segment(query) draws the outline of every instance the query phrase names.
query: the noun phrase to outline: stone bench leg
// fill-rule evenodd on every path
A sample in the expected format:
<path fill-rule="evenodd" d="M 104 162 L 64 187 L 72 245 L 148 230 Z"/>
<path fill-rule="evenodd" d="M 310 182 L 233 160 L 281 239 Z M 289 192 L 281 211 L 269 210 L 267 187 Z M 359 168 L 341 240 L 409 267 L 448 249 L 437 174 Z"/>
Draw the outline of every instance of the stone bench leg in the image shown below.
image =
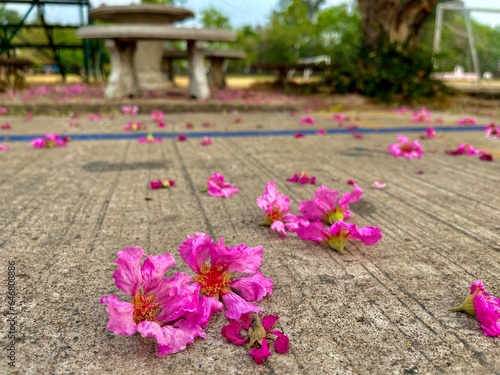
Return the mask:
<path fill-rule="evenodd" d="M 163 41 L 139 41 L 137 44 L 137 50 L 135 56 L 135 66 L 137 73 L 140 88 L 144 90 L 159 92 L 166 92 L 173 86 L 165 77 L 161 71 L 164 48 L 163 47 Z"/>
<path fill-rule="evenodd" d="M 188 95 L 199 100 L 209 99 L 210 93 L 207 77 L 204 63 L 205 59 L 205 53 L 206 43 L 192 41 L 188 41 L 187 45 L 189 77 L 189 84 Z"/>
<path fill-rule="evenodd" d="M 225 73 L 224 70 L 224 58 L 218 57 L 212 57 L 210 59 L 211 65 L 210 80 L 212 86 L 217 88 L 222 89 L 226 87 Z"/>
<path fill-rule="evenodd" d="M 134 68 L 134 56 L 136 48 L 136 42 L 124 42 L 116 40 L 107 40 L 106 44 L 111 60 L 111 71 L 105 91 L 105 96 L 108 98 L 118 98 L 134 96 L 139 96 L 140 91 L 136 74 Z"/>

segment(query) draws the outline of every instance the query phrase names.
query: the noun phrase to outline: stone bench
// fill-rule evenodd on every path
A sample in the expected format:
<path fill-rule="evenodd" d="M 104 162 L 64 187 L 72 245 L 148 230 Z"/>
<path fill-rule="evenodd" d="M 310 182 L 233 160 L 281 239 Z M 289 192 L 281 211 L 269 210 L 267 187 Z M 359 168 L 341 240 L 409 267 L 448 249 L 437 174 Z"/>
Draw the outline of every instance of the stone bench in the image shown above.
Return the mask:
<path fill-rule="evenodd" d="M 229 30 L 187 28 L 164 25 L 121 24 L 116 25 L 83 26 L 77 30 L 77 37 L 83 39 L 108 39 L 107 46 L 110 52 L 111 62 L 111 72 L 105 94 L 109 98 L 119 98 L 125 96 L 138 96 L 140 92 L 136 71 L 134 65 L 134 56 L 138 40 L 187 40 L 187 49 L 189 73 L 189 83 L 188 96 L 200 99 L 208 99 L 210 92 L 204 66 L 206 42 L 235 41 L 236 33 Z M 162 50 L 159 55 L 151 55 L 151 62 L 157 65 L 158 71 L 162 62 Z"/>
<path fill-rule="evenodd" d="M 0 91 L 4 91 L 9 88 L 16 90 L 23 89 L 27 87 L 25 76 L 27 69 L 34 64 L 31 60 L 24 58 L 8 58 L 6 59 L 0 59 L 0 69 L 3 71 L 1 75 L 5 77 L 1 79 L 0 86 Z"/>
<path fill-rule="evenodd" d="M 297 69 L 325 70 L 329 65 L 324 63 L 306 62 L 298 62 L 294 63 L 286 62 L 259 62 L 253 64 L 251 68 L 267 71 L 274 71 L 278 73 L 277 82 L 285 89 L 288 85 L 288 75 L 289 71 Z"/>
<path fill-rule="evenodd" d="M 225 75 L 224 62 L 229 59 L 246 59 L 246 53 L 238 50 L 207 50 L 205 54 L 206 59 L 210 61 L 211 66 L 209 79 L 212 87 L 221 88 L 226 87 L 226 79 Z M 173 81 L 174 77 L 173 68 L 172 66 L 173 60 L 182 59 L 186 59 L 188 55 L 187 51 L 179 50 L 165 50 L 163 56 L 163 68 L 167 73 L 170 80 Z"/>

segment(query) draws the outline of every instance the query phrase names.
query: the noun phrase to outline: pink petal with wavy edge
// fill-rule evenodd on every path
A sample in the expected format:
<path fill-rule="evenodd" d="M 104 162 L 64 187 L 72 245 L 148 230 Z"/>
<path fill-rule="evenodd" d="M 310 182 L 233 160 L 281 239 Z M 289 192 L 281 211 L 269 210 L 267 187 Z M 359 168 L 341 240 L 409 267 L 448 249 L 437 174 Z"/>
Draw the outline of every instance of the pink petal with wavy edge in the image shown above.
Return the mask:
<path fill-rule="evenodd" d="M 290 198 L 285 195 L 281 194 L 276 188 L 276 181 L 270 181 L 266 183 L 265 190 L 262 196 L 257 198 L 257 205 L 262 209 L 263 209 L 266 215 L 270 215 L 276 207 L 281 213 L 287 213 L 290 208 Z"/>
<path fill-rule="evenodd" d="M 361 240 L 365 245 L 371 246 L 378 242 L 382 237 L 382 233 L 380 227 L 367 226 L 365 227 L 355 228 L 351 233 L 351 237 Z"/>
<path fill-rule="evenodd" d="M 266 278 L 260 271 L 253 275 L 236 279 L 231 282 L 231 287 L 239 293 L 242 297 L 248 301 L 259 301 L 267 295 L 272 295 L 273 281 L 271 278 Z"/>
<path fill-rule="evenodd" d="M 230 342 L 234 344 L 239 346 L 244 345 L 247 343 L 247 338 L 241 335 L 241 331 L 243 327 L 241 326 L 239 322 L 235 320 L 231 320 L 228 325 L 222 327 L 221 332 L 222 335 Z"/>
<path fill-rule="evenodd" d="M 266 331 L 266 332 L 270 330 L 279 318 L 279 316 L 277 315 L 267 315 L 263 317 L 261 321 L 263 327 Z"/>
<path fill-rule="evenodd" d="M 275 351 L 280 354 L 286 354 L 289 350 L 289 338 L 282 332 L 277 330 L 269 332 L 277 336 L 274 346 Z"/>
<path fill-rule="evenodd" d="M 45 139 L 43 138 L 36 138 L 32 140 L 31 143 L 34 148 L 44 148 L 45 146 Z"/>
<path fill-rule="evenodd" d="M 153 189 L 158 189 L 162 187 L 163 185 L 161 180 L 157 180 L 159 181 L 151 181 L 150 184 L 150 188 Z"/>
<path fill-rule="evenodd" d="M 268 346 L 267 339 L 264 338 L 262 341 L 262 345 L 261 348 L 256 348 L 252 349 L 249 353 L 250 355 L 253 359 L 256 364 L 262 364 L 267 358 L 271 356 L 271 353 Z"/>
<path fill-rule="evenodd" d="M 471 285 L 470 292 L 471 296 L 473 294 L 477 291 L 482 294 L 486 296 L 490 296 L 489 295 L 484 286 L 484 283 L 481 281 L 483 280 L 477 280 Z"/>
<path fill-rule="evenodd" d="M 203 328 L 207 327 L 209 321 L 214 314 L 224 309 L 224 305 L 218 299 L 204 295 L 202 295 L 199 299 L 198 309 L 192 313 L 185 315 L 185 318 L 190 321 L 192 321 L 199 325 Z M 197 283 L 197 289 L 196 296 L 199 296 L 199 291 L 202 287 Z"/>
<path fill-rule="evenodd" d="M 282 237 L 286 237 L 287 235 L 284 223 L 281 221 L 276 220 L 271 224 L 270 229 L 278 232 Z"/>
<path fill-rule="evenodd" d="M 162 255 L 152 256 L 148 256 L 145 260 L 143 264 L 141 272 L 143 285 L 144 289 L 144 294 L 147 295 L 155 289 L 156 289 L 163 279 L 167 270 L 176 264 L 175 260 L 172 255 L 167 253 Z"/>
<path fill-rule="evenodd" d="M 350 192 L 343 194 L 343 195 L 339 200 L 338 205 L 341 206 L 345 206 L 349 204 L 357 202 L 361 199 L 363 194 L 363 190 L 356 184 L 354 184 L 354 189 Z"/>
<path fill-rule="evenodd" d="M 160 303 L 161 311 L 156 318 L 157 321 L 164 322 L 169 322 L 174 321 L 180 318 L 196 312 L 199 307 L 199 284 L 193 282 L 192 277 L 182 272 L 177 272 L 173 278 L 164 280 L 155 291 L 157 300 Z"/>
<path fill-rule="evenodd" d="M 129 295 L 134 296 L 141 287 L 142 283 L 141 268 L 141 261 L 145 254 L 141 247 L 128 247 L 118 252 L 118 259 L 114 262 L 118 267 L 112 276 L 115 280 L 116 286 L 125 293 Z"/>
<path fill-rule="evenodd" d="M 281 221 L 283 222 L 286 230 L 292 232 L 296 232 L 300 223 L 309 223 L 309 221 L 305 219 L 294 214 L 288 213 L 283 217 Z"/>
<path fill-rule="evenodd" d="M 248 274 L 257 272 L 263 261 L 262 252 L 263 254 L 263 246 L 249 247 L 245 244 L 241 244 L 231 248 L 227 248 L 224 244 L 224 238 L 221 237 L 215 246 L 211 247 L 210 256 L 212 266 L 216 266 L 217 267 L 222 266 L 231 272 L 237 272 L 243 274 Z"/>
<path fill-rule="evenodd" d="M 169 354 L 173 354 L 185 349 L 187 345 L 193 343 L 196 337 L 206 338 L 205 332 L 197 325 L 191 322 L 184 320 L 180 320 L 173 326 L 165 325 L 167 326 L 160 327 L 157 323 L 148 321 L 141 322 L 138 326 L 138 332 L 144 337 L 154 338 L 158 343 L 158 356 L 161 357 Z"/>
<path fill-rule="evenodd" d="M 105 296 L 100 299 L 100 304 L 107 304 L 106 309 L 110 316 L 109 321 L 107 325 L 107 329 L 118 335 L 122 335 L 129 336 L 137 332 L 137 325 L 133 319 L 134 306 L 131 303 L 120 301 L 116 295 L 112 295 L 108 296 Z"/>
<path fill-rule="evenodd" d="M 500 336 L 500 306 L 497 299 L 493 297 L 488 297 L 482 294 L 477 294 L 474 298 L 473 302 L 476 313 L 476 317 L 479 321 L 485 335 L 486 336 Z"/>
<path fill-rule="evenodd" d="M 197 232 L 192 237 L 188 236 L 186 241 L 185 241 L 179 246 L 178 250 L 181 256 L 184 261 L 192 270 L 198 274 L 201 272 L 202 265 L 207 261 L 212 248 L 214 246 L 212 238 L 206 234 L 202 232 Z"/>
<path fill-rule="evenodd" d="M 329 235 L 323 223 L 315 221 L 310 223 L 309 225 L 305 225 L 300 223 L 296 232 L 299 237 L 304 240 L 310 240 L 319 243 L 328 239 Z"/>
<path fill-rule="evenodd" d="M 226 310 L 226 314 L 225 314 L 228 319 L 239 320 L 242 314 L 251 313 L 249 312 L 260 313 L 262 310 L 262 308 L 255 305 L 244 300 L 243 298 L 232 292 L 230 292 L 223 295 L 222 296 Z"/>

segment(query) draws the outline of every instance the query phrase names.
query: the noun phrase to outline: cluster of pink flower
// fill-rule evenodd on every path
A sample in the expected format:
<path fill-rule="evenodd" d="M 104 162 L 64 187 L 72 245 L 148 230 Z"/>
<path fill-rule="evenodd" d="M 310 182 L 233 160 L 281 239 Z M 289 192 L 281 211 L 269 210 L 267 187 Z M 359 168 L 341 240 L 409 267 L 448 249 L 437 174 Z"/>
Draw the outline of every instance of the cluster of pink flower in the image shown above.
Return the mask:
<path fill-rule="evenodd" d="M 12 129 L 12 125 L 11 127 L 10 123 L 6 122 L 6 123 L 0 125 L 0 129 L 3 130 L 10 130 Z"/>
<path fill-rule="evenodd" d="M 454 308 L 453 311 L 464 311 L 477 318 L 483 331 L 486 336 L 500 336 L 500 298 L 489 295 L 484 286 L 483 282 L 481 280 L 477 280 L 471 285 L 469 297 L 468 295 L 461 305 Z"/>
<path fill-rule="evenodd" d="M 300 202 L 299 211 L 303 216 L 298 216 L 290 212 L 290 198 L 280 193 L 276 188 L 276 180 L 266 183 L 266 188 L 263 195 L 257 198 L 257 205 L 264 211 L 265 219 L 260 225 L 267 226 L 280 233 L 284 238 L 288 232 L 296 232 L 301 239 L 327 244 L 331 248 L 344 255 L 344 248 L 349 240 L 359 239 L 368 246 L 374 245 L 382 238 L 381 228 L 371 226 L 357 228 L 355 224 L 346 222 L 351 216 L 349 205 L 360 200 L 363 193 L 362 189 L 354 182 L 354 188 L 350 193 L 346 193 L 339 198 L 339 192 L 322 185 L 316 190 L 313 199 Z"/>
<path fill-rule="evenodd" d="M 302 172 L 299 174 L 300 173 L 296 173 L 290 178 L 285 179 L 290 182 L 302 184 L 315 184 L 316 182 L 316 177 L 306 172 Z"/>
<path fill-rule="evenodd" d="M 61 136 L 57 134 L 46 134 L 44 138 L 36 138 L 31 141 L 33 148 L 48 148 L 63 147 L 67 145 L 67 144 L 70 140 L 70 138 L 66 136 Z"/>
<path fill-rule="evenodd" d="M 452 150 L 446 150 L 445 152 L 450 155 L 454 156 L 461 155 L 466 155 L 470 156 L 479 155 L 479 159 L 485 161 L 493 161 L 493 156 L 490 154 L 482 150 L 475 149 L 472 145 L 464 143 L 461 143 L 456 149 Z"/>
<path fill-rule="evenodd" d="M 184 349 L 198 337 L 206 338 L 205 330 L 212 316 L 217 312 L 224 311 L 229 324 L 222 329 L 223 336 L 237 345 L 248 344 L 251 349 L 250 354 L 256 363 L 262 363 L 270 354 L 268 342 L 272 338 L 269 334 L 276 335 L 275 351 L 282 354 L 288 352 L 288 338 L 279 330 L 270 331 L 277 320 L 277 316 L 264 316 L 261 321 L 258 314 L 264 310 L 255 303 L 272 294 L 273 280 L 264 276 L 260 270 L 263 260 L 263 246 L 249 247 L 245 244 L 240 244 L 234 247 L 226 247 L 223 237 L 216 242 L 205 233 L 200 232 L 188 237 L 178 248 L 180 257 L 196 275 L 192 276 L 182 272 L 177 272 L 170 277 L 165 277 L 165 273 L 176 264 L 174 257 L 168 253 L 161 255 L 147 257 L 141 247 L 128 247 L 119 252 L 115 263 L 118 267 L 113 275 L 116 285 L 122 292 L 131 297 L 131 301 L 120 301 L 117 295 L 104 296 L 100 299 L 101 304 L 107 304 L 106 309 L 110 316 L 107 328 L 118 335 L 130 336 L 137 332 L 144 337 L 154 338 L 158 344 L 158 356 L 176 353 Z M 248 330 L 248 336 L 241 336 L 241 327 Z"/>

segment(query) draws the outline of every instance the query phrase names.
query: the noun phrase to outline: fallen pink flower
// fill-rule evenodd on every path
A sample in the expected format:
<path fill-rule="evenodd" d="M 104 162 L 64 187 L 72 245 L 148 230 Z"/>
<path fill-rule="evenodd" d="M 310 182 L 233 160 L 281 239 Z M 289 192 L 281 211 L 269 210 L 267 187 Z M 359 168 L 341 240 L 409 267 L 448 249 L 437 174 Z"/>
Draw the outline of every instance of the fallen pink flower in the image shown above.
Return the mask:
<path fill-rule="evenodd" d="M 207 183 L 207 187 L 205 191 L 210 195 L 215 197 L 224 198 L 229 198 L 240 190 L 232 184 L 225 181 L 225 177 L 221 174 L 215 173 L 208 178 Z"/>
<path fill-rule="evenodd" d="M 470 117 L 466 117 L 459 119 L 457 122 L 458 125 L 465 125 L 463 126 L 470 125 L 476 125 L 476 120 L 474 118 Z"/>
<path fill-rule="evenodd" d="M 68 125 L 71 127 L 80 127 L 80 123 L 76 121 L 69 121 Z"/>
<path fill-rule="evenodd" d="M 8 147 L 4 145 L 1 145 L 0 143 L 0 151 L 7 151 L 8 149 Z"/>
<path fill-rule="evenodd" d="M 138 141 L 140 143 L 145 143 L 149 144 L 163 142 L 163 139 L 161 138 L 156 138 L 152 135 L 154 134 L 148 134 L 148 136 L 144 138 L 139 138 Z"/>
<path fill-rule="evenodd" d="M 485 152 L 484 152 L 480 155 L 479 159 L 483 161 L 493 161 L 493 155 Z"/>
<path fill-rule="evenodd" d="M 355 183 L 352 191 L 344 194 L 339 198 L 339 192 L 336 190 L 331 190 L 327 185 L 322 185 L 315 191 L 313 199 L 299 202 L 299 212 L 303 214 L 304 219 L 311 221 L 318 221 L 328 225 L 330 225 L 339 220 L 346 220 L 350 218 L 351 214 L 349 207 L 350 204 L 357 202 L 362 198 L 363 190 Z"/>
<path fill-rule="evenodd" d="M 230 320 L 228 325 L 222 327 L 221 333 L 228 341 L 236 345 L 241 346 L 246 344 L 251 349 L 250 354 L 256 364 L 262 364 L 271 354 L 268 341 L 274 341 L 274 348 L 277 353 L 282 354 L 286 354 L 289 350 L 289 339 L 281 330 L 271 330 L 276 322 L 280 317 L 276 315 L 265 315 L 261 320 L 258 315 L 243 314 L 239 321 L 235 320 Z M 277 338 L 269 340 L 270 334 L 275 335 Z M 242 335 L 242 331 L 247 331 L 246 335 Z"/>
<path fill-rule="evenodd" d="M 295 232 L 298 226 L 299 218 L 295 215 L 289 212 L 290 210 L 290 198 L 280 193 L 276 188 L 276 181 L 269 181 L 266 185 L 263 195 L 257 198 L 257 205 L 264 211 L 265 219 L 258 225 L 267 226 L 279 233 L 285 238 L 287 234 L 286 231 Z"/>
<path fill-rule="evenodd" d="M 120 301 L 116 295 L 103 296 L 100 300 L 100 304 L 107 304 L 106 310 L 110 316 L 107 329 L 118 335 L 130 336 L 137 332 L 146 338 L 154 338 L 158 344 L 158 356 L 176 353 L 185 349 L 188 344 L 193 343 L 196 337 L 205 337 L 205 333 L 199 325 L 187 318 L 188 314 L 197 313 L 199 306 L 199 302 L 195 295 L 197 287 L 191 283 L 191 278 L 188 274 L 178 272 L 171 278 L 164 278 L 165 273 L 175 264 L 174 258 L 169 254 L 154 256 L 150 255 L 142 262 L 145 255 L 143 249 L 139 247 L 128 247 L 118 253 L 118 258 L 114 263 L 119 267 L 113 274 L 116 285 L 122 292 L 131 297 L 131 302 Z"/>
<path fill-rule="evenodd" d="M 263 246 L 249 247 L 244 243 L 230 248 L 226 247 L 222 237 L 216 244 L 208 234 L 197 232 L 181 244 L 178 250 L 182 259 L 196 274 L 191 280 L 196 289 L 193 297 L 199 301 L 200 307 L 197 313 L 193 313 L 190 317 L 192 321 L 205 328 L 209 319 L 214 313 L 225 309 L 227 319 L 239 320 L 243 314 L 261 312 L 262 308 L 257 306 L 251 302 L 262 300 L 265 296 L 272 294 L 273 280 L 265 277 L 259 269 L 263 261 Z"/>
<path fill-rule="evenodd" d="M 430 123 L 431 121 L 431 117 L 430 119 L 431 113 L 432 112 L 428 111 L 424 106 L 420 111 L 414 112 L 412 117 L 410 121 L 416 123 Z"/>
<path fill-rule="evenodd" d="M 44 138 L 36 138 L 31 141 L 31 143 L 34 148 L 49 148 L 62 147 L 66 146 L 68 141 L 70 141 L 70 137 L 62 137 L 56 134 L 54 134 L 48 133 L 50 134 L 46 134 Z"/>
<path fill-rule="evenodd" d="M 287 181 L 295 183 L 306 184 L 310 183 L 311 184 L 315 184 L 316 182 L 316 177 L 309 174 L 305 172 L 301 172 L 300 174 L 297 173 L 293 175 L 293 177 L 285 179 L 287 180 Z"/>
<path fill-rule="evenodd" d="M 499 138 L 500 138 L 500 127 L 495 124 L 497 123 L 492 122 L 491 123 L 487 125 L 484 129 L 486 134 L 486 137 Z"/>
<path fill-rule="evenodd" d="M 313 241 L 319 243 L 324 243 L 341 254 L 345 253 L 344 248 L 349 240 L 360 239 L 366 246 L 371 246 L 378 242 L 382 237 L 381 229 L 377 227 L 365 227 L 357 228 L 355 224 L 345 222 L 340 220 L 333 223 L 329 228 L 320 222 L 312 222 L 308 224 L 302 223 L 300 222 L 296 233 L 301 239 Z"/>
<path fill-rule="evenodd" d="M 194 124 L 190 122 L 189 122 L 185 124 L 186 129 L 190 129 L 194 128 Z"/>
<path fill-rule="evenodd" d="M 89 114 L 88 113 L 87 118 L 91 121 L 100 121 L 102 118 L 102 116 L 98 114 L 91 114 L 93 113 Z"/>
<path fill-rule="evenodd" d="M 348 185 L 356 185 L 357 183 L 355 180 L 349 179 L 347 182 Z"/>
<path fill-rule="evenodd" d="M 121 109 L 124 115 L 129 116 L 133 116 L 137 115 L 138 111 L 138 106 L 130 105 L 124 105 L 126 106 L 122 106 Z"/>
<path fill-rule="evenodd" d="M 1 124 L 0 127 L 3 130 L 10 130 L 12 129 L 12 125 L 11 127 L 10 123 L 6 122 L 8 123 Z"/>
<path fill-rule="evenodd" d="M 5 107 L 0 107 L 0 115 L 6 115 L 8 113 L 8 109 Z"/>
<path fill-rule="evenodd" d="M 150 118 L 153 120 L 158 122 L 164 119 L 164 112 L 160 110 L 153 110 L 150 115 Z"/>
<path fill-rule="evenodd" d="M 479 155 L 483 153 L 484 152 L 480 150 L 476 150 L 472 145 L 464 143 L 462 143 L 454 150 L 446 150 L 445 153 L 455 156 L 458 155 Z"/>
<path fill-rule="evenodd" d="M 429 126 L 426 130 L 425 134 L 420 137 L 422 139 L 434 139 L 436 134 L 436 132 L 434 128 L 430 127 Z"/>
<path fill-rule="evenodd" d="M 296 132 L 294 136 L 296 139 L 302 138 L 306 137 L 304 136 L 306 135 L 300 132 Z"/>
<path fill-rule="evenodd" d="M 325 129 L 320 129 L 315 133 L 318 135 L 326 135 L 327 133 Z"/>
<path fill-rule="evenodd" d="M 453 311 L 464 311 L 472 315 L 476 316 L 484 333 L 485 336 L 500 336 L 500 298 L 489 295 L 484 286 L 483 282 L 480 280 L 476 280 L 471 286 L 470 291 L 470 295 L 466 297 L 462 304 L 454 308 Z"/>
<path fill-rule="evenodd" d="M 401 143 L 391 144 L 387 147 L 392 156 L 396 157 L 409 158 L 422 158 L 424 153 L 422 148 L 420 144 L 417 140 L 411 141 L 406 136 L 398 135 L 397 140 Z"/>
<path fill-rule="evenodd" d="M 187 141 L 187 137 L 183 135 L 179 135 L 177 138 L 177 141 L 182 142 L 183 142 Z"/>
<path fill-rule="evenodd" d="M 349 121 L 350 119 L 351 118 L 343 114 L 336 114 L 332 116 L 332 119 L 340 123 L 344 122 L 345 121 Z"/>
<path fill-rule="evenodd" d="M 207 136 L 205 137 L 204 137 L 202 141 L 199 142 L 200 145 L 205 146 L 211 145 L 212 143 L 211 139 Z"/>
<path fill-rule="evenodd" d="M 404 106 L 396 110 L 396 113 L 400 115 L 401 115 L 407 112 L 408 110 L 408 108 Z"/>
<path fill-rule="evenodd" d="M 299 122 L 302 125 L 312 125 L 316 122 L 314 120 L 311 116 L 308 116 L 301 118 Z"/>
<path fill-rule="evenodd" d="M 439 124 L 443 123 L 443 118 L 439 117 L 434 120 L 435 123 L 439 123 Z"/>
<path fill-rule="evenodd" d="M 131 121 L 133 122 L 129 122 L 124 128 L 124 131 L 131 131 L 135 132 L 139 131 L 144 130 L 146 129 L 146 125 L 141 122 L 137 121 Z"/>
<path fill-rule="evenodd" d="M 150 181 L 150 186 L 153 190 L 161 188 L 169 188 L 175 186 L 175 182 L 174 180 L 164 179 L 165 180 Z"/>
<path fill-rule="evenodd" d="M 383 182 L 378 181 L 374 181 L 374 183 L 372 185 L 373 188 L 376 189 L 381 190 L 386 188 L 387 184 Z"/>
<path fill-rule="evenodd" d="M 162 122 L 164 121 L 158 120 L 157 123 L 158 127 L 160 127 L 162 128 L 166 127 L 166 123 Z"/>

